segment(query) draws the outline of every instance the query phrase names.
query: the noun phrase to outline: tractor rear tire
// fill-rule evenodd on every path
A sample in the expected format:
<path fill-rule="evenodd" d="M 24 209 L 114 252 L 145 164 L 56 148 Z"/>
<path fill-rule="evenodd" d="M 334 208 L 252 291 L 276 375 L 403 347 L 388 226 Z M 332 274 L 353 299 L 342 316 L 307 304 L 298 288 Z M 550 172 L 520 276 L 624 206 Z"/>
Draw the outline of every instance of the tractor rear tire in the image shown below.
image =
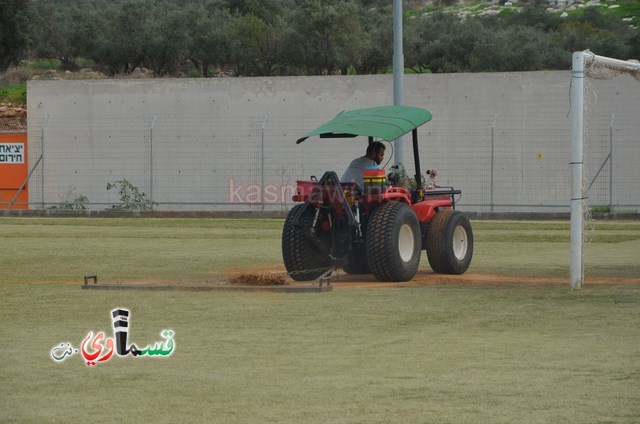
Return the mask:
<path fill-rule="evenodd" d="M 378 280 L 395 282 L 408 281 L 416 274 L 420 260 L 422 242 L 419 221 L 414 211 L 408 204 L 399 202 L 381 204 L 373 213 L 368 226 L 366 240 L 366 257 L 372 272 Z"/>
<path fill-rule="evenodd" d="M 447 274 L 454 274 L 458 275 L 466 272 L 470 265 L 473 253 L 474 240 L 470 223 L 467 217 L 460 212 L 450 209 L 444 209 L 437 212 L 431 221 L 428 231 L 426 249 L 429 262 L 432 268 L 436 273 Z"/>
<path fill-rule="evenodd" d="M 282 254 L 285 267 L 291 278 L 297 281 L 304 281 L 313 280 L 319 277 L 330 268 L 330 263 L 328 255 L 324 254 L 319 248 L 311 239 L 310 231 L 314 218 L 314 210 L 308 207 L 303 213 L 301 209 L 306 207 L 306 204 L 298 204 L 291 209 L 285 220 L 282 237 Z M 300 213 L 302 213 L 296 222 L 296 216 Z"/>

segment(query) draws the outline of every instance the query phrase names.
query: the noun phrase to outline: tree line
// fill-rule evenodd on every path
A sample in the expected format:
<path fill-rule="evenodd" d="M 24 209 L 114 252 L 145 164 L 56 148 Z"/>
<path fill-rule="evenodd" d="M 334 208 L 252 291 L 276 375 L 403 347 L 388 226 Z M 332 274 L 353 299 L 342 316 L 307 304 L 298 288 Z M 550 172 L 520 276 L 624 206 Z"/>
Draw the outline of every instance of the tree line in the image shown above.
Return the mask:
<path fill-rule="evenodd" d="M 388 1 L 368 0 L 1 0 L 0 5 L 0 71 L 27 58 L 56 58 L 65 70 L 76 70 L 83 59 L 92 61 L 96 68 L 111 75 L 126 74 L 140 67 L 148 68 L 157 76 L 173 76 L 189 72 L 191 76 L 211 76 L 220 69 L 241 76 L 352 74 L 387 73 L 392 66 L 393 48 L 392 11 Z M 464 19 L 438 10 L 421 14 L 405 9 L 404 30 L 404 56 L 406 67 L 415 72 L 476 72 L 569 69 L 572 51 L 589 49 L 601 55 L 625 59 L 640 56 L 640 32 L 619 19 L 605 14 L 593 7 L 564 18 L 545 11 L 543 2 L 533 0 L 518 11 L 506 9 L 500 14 L 488 16 L 468 16 Z"/>

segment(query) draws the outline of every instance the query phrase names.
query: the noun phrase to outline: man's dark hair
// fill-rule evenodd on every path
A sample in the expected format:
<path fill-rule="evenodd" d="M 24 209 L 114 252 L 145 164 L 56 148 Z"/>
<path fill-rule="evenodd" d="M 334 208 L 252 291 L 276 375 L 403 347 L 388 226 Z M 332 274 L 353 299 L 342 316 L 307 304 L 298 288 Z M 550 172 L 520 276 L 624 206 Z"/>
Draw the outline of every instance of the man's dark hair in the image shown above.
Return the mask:
<path fill-rule="evenodd" d="M 366 155 L 368 156 L 373 153 L 377 154 L 380 150 L 386 150 L 386 149 L 385 145 L 381 142 L 374 142 L 369 144 L 366 151 Z"/>

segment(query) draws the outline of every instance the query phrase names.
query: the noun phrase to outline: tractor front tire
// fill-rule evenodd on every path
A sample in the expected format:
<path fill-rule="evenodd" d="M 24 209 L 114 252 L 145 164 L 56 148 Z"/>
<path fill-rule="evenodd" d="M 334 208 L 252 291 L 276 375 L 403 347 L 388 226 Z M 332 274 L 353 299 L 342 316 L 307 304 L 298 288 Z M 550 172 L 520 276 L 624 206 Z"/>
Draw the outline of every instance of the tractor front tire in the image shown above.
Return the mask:
<path fill-rule="evenodd" d="M 474 240 L 470 223 L 466 216 L 460 212 L 450 209 L 444 209 L 437 212 L 431 221 L 428 231 L 426 249 L 429 262 L 432 268 L 436 273 L 447 274 L 454 274 L 458 275 L 466 272 L 470 265 L 473 253 Z"/>
<path fill-rule="evenodd" d="M 314 220 L 314 209 L 306 208 L 305 204 L 298 204 L 291 209 L 285 220 L 282 237 L 282 254 L 285 267 L 290 277 L 297 281 L 304 281 L 313 280 L 319 277 L 330 268 L 330 263 L 328 255 L 324 254 L 312 240 L 310 231 Z"/>
<path fill-rule="evenodd" d="M 414 211 L 408 204 L 400 202 L 394 202 L 381 205 L 373 212 L 368 225 L 366 240 L 366 258 L 372 272 L 378 280 L 395 282 L 408 281 L 416 274 L 420 260 L 422 242 L 419 221 Z"/>

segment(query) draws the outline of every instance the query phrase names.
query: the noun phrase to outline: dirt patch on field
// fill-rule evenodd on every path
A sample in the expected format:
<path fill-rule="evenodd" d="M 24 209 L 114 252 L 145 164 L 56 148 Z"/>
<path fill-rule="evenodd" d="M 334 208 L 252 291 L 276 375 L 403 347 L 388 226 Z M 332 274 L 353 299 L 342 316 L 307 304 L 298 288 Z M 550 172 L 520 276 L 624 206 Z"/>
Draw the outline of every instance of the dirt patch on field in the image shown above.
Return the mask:
<path fill-rule="evenodd" d="M 410 282 L 398 283 L 378 282 L 371 274 L 357 275 L 349 275 L 340 270 L 333 275 L 331 282 L 335 288 L 377 288 L 400 287 L 414 287 L 424 285 L 449 284 L 476 285 L 518 286 L 525 285 L 538 285 L 569 286 L 569 277 L 551 277 L 517 276 L 468 272 L 462 275 L 449 275 L 437 274 L 431 271 L 423 270 L 419 271 Z M 284 267 L 280 266 L 263 267 L 257 266 L 241 267 L 236 267 L 226 270 L 225 274 L 231 280 L 244 274 L 249 275 L 257 274 L 268 275 L 272 278 L 278 275 L 285 277 L 286 273 Z M 640 278 L 619 278 L 597 277 L 586 277 L 584 285 L 605 285 L 640 284 Z"/>
<path fill-rule="evenodd" d="M 251 272 L 249 273 L 245 272 L 231 276 L 228 280 L 228 283 L 236 285 L 259 286 L 289 285 L 285 273 L 275 272 Z"/>

